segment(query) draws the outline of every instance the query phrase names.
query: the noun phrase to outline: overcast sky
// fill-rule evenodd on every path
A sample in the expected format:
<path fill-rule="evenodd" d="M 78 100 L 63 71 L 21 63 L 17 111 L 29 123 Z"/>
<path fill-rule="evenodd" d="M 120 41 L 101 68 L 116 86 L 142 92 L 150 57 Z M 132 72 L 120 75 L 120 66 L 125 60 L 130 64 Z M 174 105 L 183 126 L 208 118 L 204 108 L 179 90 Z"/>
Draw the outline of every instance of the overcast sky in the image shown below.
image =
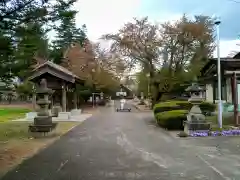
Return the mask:
<path fill-rule="evenodd" d="M 75 8 L 80 12 L 77 15 L 77 24 L 80 26 L 86 24 L 88 31 L 88 37 L 95 42 L 103 34 L 115 32 L 128 21 L 132 20 L 133 17 L 139 17 L 148 16 L 151 21 L 163 22 L 169 20 L 175 20 L 181 17 L 184 13 L 189 16 L 202 14 L 211 16 L 215 15 L 220 17 L 222 22 L 220 31 L 221 41 L 221 57 L 226 56 L 233 50 L 240 50 L 240 46 L 235 45 L 239 43 L 238 37 L 240 34 L 240 23 L 237 22 L 238 17 L 240 17 L 240 0 L 80 0 L 75 4 Z"/>

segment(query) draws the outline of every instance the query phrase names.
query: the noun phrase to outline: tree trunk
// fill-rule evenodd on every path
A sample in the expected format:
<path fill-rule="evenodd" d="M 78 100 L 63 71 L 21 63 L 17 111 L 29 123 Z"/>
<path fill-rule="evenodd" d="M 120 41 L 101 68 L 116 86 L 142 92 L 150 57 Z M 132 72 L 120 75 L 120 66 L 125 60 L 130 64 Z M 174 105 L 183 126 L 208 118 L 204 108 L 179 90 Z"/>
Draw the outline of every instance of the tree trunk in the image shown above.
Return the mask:
<path fill-rule="evenodd" d="M 152 98 L 152 109 L 153 107 L 157 102 L 159 99 L 160 97 L 161 99 L 161 94 L 159 94 L 159 87 L 157 83 L 153 83 L 152 87 L 153 87 L 152 91 L 153 91 L 152 95 L 153 93 Z"/>
<path fill-rule="evenodd" d="M 150 78 L 150 91 L 152 98 L 151 108 L 153 108 L 153 107 L 157 101 L 158 93 L 159 89 L 158 88 L 158 83 L 157 85 L 154 81 L 154 70 L 152 67 L 149 72 Z"/>

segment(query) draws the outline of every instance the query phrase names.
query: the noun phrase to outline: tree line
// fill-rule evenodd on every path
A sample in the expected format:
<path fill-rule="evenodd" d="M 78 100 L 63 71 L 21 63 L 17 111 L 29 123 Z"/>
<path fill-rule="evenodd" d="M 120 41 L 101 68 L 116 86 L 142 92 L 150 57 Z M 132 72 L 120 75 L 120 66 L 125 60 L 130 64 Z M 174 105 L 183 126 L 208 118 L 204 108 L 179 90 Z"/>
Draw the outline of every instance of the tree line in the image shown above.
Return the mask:
<path fill-rule="evenodd" d="M 215 47 L 214 42 L 214 20 L 207 16 L 200 15 L 193 18 L 189 18 L 184 14 L 179 20 L 162 23 L 151 23 L 147 17 L 139 19 L 135 18 L 133 22 L 126 23 L 116 34 L 107 34 L 102 37 L 103 39 L 112 41 L 111 51 L 119 54 L 130 69 L 137 66 L 140 67 L 141 71 L 136 73 L 138 89 L 146 94 L 149 82 L 151 96 L 153 100 L 153 103 L 164 98 L 163 94 L 167 94 L 178 91 L 183 92 L 183 85 L 189 83 L 200 74 L 200 70 L 212 55 Z"/>
<path fill-rule="evenodd" d="M 60 0 L 56 1 L 38 0 L 4 0 L 0 2 L 0 70 L 0 81 L 10 85 L 12 84 L 12 78 L 17 77 L 23 81 L 29 76 L 32 69 L 37 63 L 38 59 L 47 59 L 61 65 L 63 62 L 64 53 L 72 43 L 77 43 L 82 48 L 84 48 L 85 42 L 89 42 L 87 35 L 87 27 L 83 24 L 80 28 L 76 24 L 76 15 L 78 12 L 74 8 L 74 3 L 78 0 Z M 87 85 L 93 86 L 93 84 L 99 88 L 106 89 L 116 87 L 119 83 L 118 79 L 123 70 L 124 66 L 117 56 L 99 47 L 99 44 L 91 44 L 92 49 L 83 55 L 83 57 L 88 58 L 91 63 L 91 69 L 85 67 L 81 68 L 83 65 L 78 62 L 73 62 L 66 67 L 69 69 L 74 66 L 78 66 L 74 70 L 78 70 L 77 74 L 80 74 L 84 69 L 87 76 Z M 24 94 L 27 92 L 30 86 L 28 82 L 20 86 L 18 90 Z M 50 40 L 49 35 L 55 34 L 53 40 Z M 116 69 L 120 70 L 117 73 Z"/>
<path fill-rule="evenodd" d="M 154 102 L 162 98 L 164 93 L 176 91 L 182 89 L 182 84 L 191 82 L 194 77 L 198 76 L 201 68 L 212 54 L 215 47 L 214 42 L 214 20 L 207 16 L 199 15 L 192 18 L 183 15 L 179 20 L 162 23 L 151 23 L 147 17 L 138 19 L 134 17 L 134 21 L 126 23 L 117 33 L 103 35 L 102 39 L 113 41 L 110 50 L 101 48 L 99 44 L 95 44 L 91 42 L 91 50 L 85 53 L 85 58 L 92 62 L 85 69 L 87 84 L 93 87 L 97 86 L 102 89 L 111 89 L 118 87 L 119 83 L 125 72 L 129 72 L 134 68 L 138 67 L 142 70 L 136 74 L 139 90 L 146 92 L 149 84 L 152 98 Z M 77 0 L 60 0 L 56 1 L 38 0 L 2 0 L 0 4 L 0 80 L 10 85 L 12 77 L 18 77 L 23 80 L 28 76 L 34 64 L 36 64 L 37 58 L 49 59 L 58 64 L 62 64 L 64 53 L 71 43 L 76 42 L 83 47 L 87 39 L 87 27 L 83 24 L 80 28 L 76 24 L 76 15 L 78 12 L 72 7 Z M 76 74 L 81 74 L 83 66 L 80 62 L 76 61 L 69 65 Z M 55 34 L 54 40 L 50 41 L 48 34 Z"/>

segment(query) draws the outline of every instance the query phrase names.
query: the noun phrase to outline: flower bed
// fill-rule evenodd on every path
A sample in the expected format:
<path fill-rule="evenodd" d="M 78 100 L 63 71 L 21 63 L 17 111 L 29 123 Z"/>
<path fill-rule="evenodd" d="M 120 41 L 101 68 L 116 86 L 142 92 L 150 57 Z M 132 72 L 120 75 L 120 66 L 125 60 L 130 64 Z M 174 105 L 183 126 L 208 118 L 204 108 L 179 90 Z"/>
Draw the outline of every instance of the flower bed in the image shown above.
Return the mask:
<path fill-rule="evenodd" d="M 215 131 L 206 131 L 202 132 L 204 131 L 198 132 L 196 131 L 191 133 L 189 136 L 192 137 L 201 137 L 212 136 L 210 137 L 219 136 L 231 136 L 240 135 L 240 130 L 238 129 L 236 130 L 231 130 Z"/>

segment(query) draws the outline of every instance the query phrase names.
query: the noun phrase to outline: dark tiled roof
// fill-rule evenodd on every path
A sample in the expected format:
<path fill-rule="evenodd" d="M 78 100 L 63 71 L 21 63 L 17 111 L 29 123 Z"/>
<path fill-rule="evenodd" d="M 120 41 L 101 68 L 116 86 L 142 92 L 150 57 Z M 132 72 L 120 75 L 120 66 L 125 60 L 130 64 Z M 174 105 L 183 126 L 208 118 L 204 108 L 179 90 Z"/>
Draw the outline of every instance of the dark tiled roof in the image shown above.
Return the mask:
<path fill-rule="evenodd" d="M 222 67 L 226 67 L 227 68 L 229 66 L 233 66 L 235 63 L 235 67 L 236 66 L 240 68 L 239 62 L 240 64 L 240 59 L 232 58 L 220 58 L 221 63 Z M 209 68 L 210 68 L 215 65 L 216 67 L 217 65 L 218 59 L 216 58 L 211 58 L 203 67 L 201 70 L 201 73 L 202 75 L 206 73 L 205 72 L 209 70 Z"/>
<path fill-rule="evenodd" d="M 34 69 L 33 71 L 35 71 L 40 68 L 46 65 L 47 65 L 62 72 L 64 72 L 64 73 L 74 77 L 79 78 L 77 76 L 67 69 L 50 61 L 46 61 L 45 63 L 41 64 Z"/>

